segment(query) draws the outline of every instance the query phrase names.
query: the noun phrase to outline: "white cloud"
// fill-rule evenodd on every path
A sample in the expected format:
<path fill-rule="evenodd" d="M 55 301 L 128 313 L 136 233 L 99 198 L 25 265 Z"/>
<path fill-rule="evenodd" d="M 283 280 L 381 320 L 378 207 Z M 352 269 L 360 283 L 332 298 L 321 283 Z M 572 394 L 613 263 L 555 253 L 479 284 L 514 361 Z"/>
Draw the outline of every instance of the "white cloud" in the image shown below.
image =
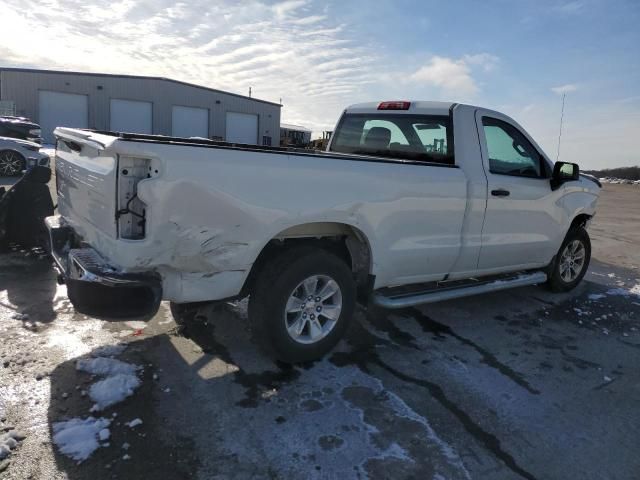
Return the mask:
<path fill-rule="evenodd" d="M 297 25 L 309 25 L 321 22 L 322 21 L 327 19 L 327 15 L 309 15 L 311 16 L 304 17 L 294 20 L 290 22 L 293 23 Z"/>
<path fill-rule="evenodd" d="M 281 19 L 287 16 L 296 10 L 308 4 L 307 0 L 287 0 L 275 4 L 270 8 L 275 12 L 277 17 Z"/>
<path fill-rule="evenodd" d="M 566 84 L 561 86 L 553 87 L 552 86 L 551 91 L 559 95 L 561 95 L 576 91 L 579 87 L 575 84 Z"/>
<path fill-rule="evenodd" d="M 467 64 L 481 67 L 485 72 L 493 71 L 499 63 L 500 59 L 496 56 L 488 53 L 478 53 L 480 54 L 468 55 L 468 54 L 463 56 L 463 59 Z"/>
<path fill-rule="evenodd" d="M 465 55 L 459 59 L 437 56 L 433 56 L 428 63 L 409 76 L 409 81 L 427 86 L 437 87 L 444 94 L 455 97 L 456 99 L 473 97 L 480 89 L 477 82 L 472 75 L 472 68 L 479 68 L 486 72 L 491 71 L 499 63 L 499 57 L 486 53 L 471 55 Z"/>
<path fill-rule="evenodd" d="M 333 19 L 334 12 L 314 6 L 310 0 L 288 0 L 275 3 L 262 0 L 231 1 L 192 0 L 188 3 L 171 0 L 144 1 L 140 0 L 120 0 L 110 4 L 102 0 L 0 0 L 0 9 L 3 13 L 3 27 L 0 31 L 0 65 L 115 73 L 164 76 L 246 95 L 251 85 L 255 97 L 273 101 L 283 100 L 282 121 L 305 125 L 317 132 L 332 128 L 343 106 L 367 99 L 365 87 L 376 80 L 377 74 L 373 65 L 380 62 L 374 45 L 359 43 L 348 26 Z"/>

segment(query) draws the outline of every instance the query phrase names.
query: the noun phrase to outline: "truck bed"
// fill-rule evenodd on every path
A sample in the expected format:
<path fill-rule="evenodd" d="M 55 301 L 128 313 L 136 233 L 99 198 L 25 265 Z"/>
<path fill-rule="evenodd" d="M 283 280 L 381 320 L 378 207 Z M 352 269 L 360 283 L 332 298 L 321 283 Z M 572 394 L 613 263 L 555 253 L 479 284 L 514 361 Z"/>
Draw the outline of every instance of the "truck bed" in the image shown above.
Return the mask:
<path fill-rule="evenodd" d="M 340 153 L 321 150 L 286 147 L 267 146 L 233 143 L 223 141 L 192 137 L 175 137 L 159 135 L 143 134 L 86 129 L 77 129 L 84 131 L 117 138 L 126 141 L 156 144 L 164 144 L 230 149 L 251 152 L 257 152 L 281 154 L 292 154 L 310 156 L 320 156 L 324 158 L 330 158 L 343 160 L 348 159 L 363 161 L 390 163 L 402 163 L 437 166 L 457 169 L 456 165 L 437 162 L 429 162 L 397 158 Z"/>
<path fill-rule="evenodd" d="M 56 158 L 60 214 L 82 240 L 106 258 L 120 272 L 157 272 L 162 278 L 163 298 L 179 302 L 209 300 L 236 296 L 262 249 L 271 241 L 286 236 L 303 237 L 311 225 L 316 233 L 325 226 L 333 232 L 351 227 L 370 245 L 372 256 L 378 259 L 372 268 L 378 286 L 439 279 L 444 276 L 461 249 L 461 233 L 467 201 L 467 178 L 461 168 L 447 164 L 275 147 L 241 145 L 209 140 L 59 128 Z"/>

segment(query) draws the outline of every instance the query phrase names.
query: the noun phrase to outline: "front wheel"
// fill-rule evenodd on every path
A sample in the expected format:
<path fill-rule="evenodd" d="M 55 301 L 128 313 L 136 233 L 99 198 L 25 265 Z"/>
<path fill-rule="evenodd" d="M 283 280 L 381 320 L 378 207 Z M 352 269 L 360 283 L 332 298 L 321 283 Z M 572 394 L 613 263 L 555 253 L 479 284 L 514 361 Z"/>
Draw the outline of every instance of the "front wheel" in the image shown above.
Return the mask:
<path fill-rule="evenodd" d="M 557 254 L 551 267 L 548 282 L 550 289 L 555 292 L 565 292 L 573 289 L 578 285 L 586 273 L 589 265 L 591 253 L 591 247 L 589 235 L 583 227 L 579 227 L 570 230 L 567 235 Z"/>
<path fill-rule="evenodd" d="M 319 359 L 331 350 L 345 333 L 354 311 L 356 291 L 354 278 L 348 265 L 339 257 L 321 249 L 302 247 L 285 252 L 266 265 L 258 275 L 251 292 L 249 302 L 249 316 L 261 339 L 266 337 L 277 358 L 288 363 L 306 362 Z"/>

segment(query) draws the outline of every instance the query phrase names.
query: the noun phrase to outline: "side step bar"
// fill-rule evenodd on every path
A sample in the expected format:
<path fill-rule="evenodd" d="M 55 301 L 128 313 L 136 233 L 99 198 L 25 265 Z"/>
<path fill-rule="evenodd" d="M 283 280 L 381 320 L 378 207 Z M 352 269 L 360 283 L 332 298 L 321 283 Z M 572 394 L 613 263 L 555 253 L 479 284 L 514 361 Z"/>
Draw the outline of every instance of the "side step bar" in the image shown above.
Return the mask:
<path fill-rule="evenodd" d="M 523 274 L 513 278 L 503 279 L 477 285 L 465 286 L 450 288 L 434 289 L 421 292 L 398 294 L 391 294 L 385 295 L 378 292 L 374 293 L 373 298 L 373 303 L 380 307 L 388 309 L 399 309 L 424 304 L 498 291 L 518 287 L 540 284 L 547 281 L 547 275 L 543 272 L 537 272 L 529 274 Z"/>

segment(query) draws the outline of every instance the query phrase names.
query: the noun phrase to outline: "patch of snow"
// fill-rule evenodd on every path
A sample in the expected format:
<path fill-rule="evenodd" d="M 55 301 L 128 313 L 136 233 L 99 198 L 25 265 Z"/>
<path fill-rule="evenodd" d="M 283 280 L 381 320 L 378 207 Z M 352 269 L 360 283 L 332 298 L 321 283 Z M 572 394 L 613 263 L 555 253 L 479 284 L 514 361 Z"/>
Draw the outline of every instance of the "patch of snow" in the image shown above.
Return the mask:
<path fill-rule="evenodd" d="M 23 439 L 24 437 L 15 431 L 10 431 L 0 435 L 0 460 L 2 460 L 10 455 L 11 451 L 17 447 L 19 441 Z"/>
<path fill-rule="evenodd" d="M 57 445 L 61 453 L 79 462 L 86 460 L 94 451 L 100 447 L 99 440 L 107 428 L 110 424 L 110 419 L 89 417 L 85 419 L 75 418 L 67 421 L 57 422 L 52 425 L 53 433 L 53 443 Z"/>
<path fill-rule="evenodd" d="M 606 297 L 606 295 L 602 294 L 590 294 L 588 297 L 589 300 L 599 300 Z"/>
<path fill-rule="evenodd" d="M 125 454 L 125 456 L 124 454 L 122 458 L 123 460 L 127 460 L 131 459 L 131 456 L 129 454 Z"/>
<path fill-rule="evenodd" d="M 148 325 L 147 322 L 139 321 L 128 321 L 124 323 L 126 325 L 132 329 L 137 330 L 141 330 L 145 329 Z"/>
<path fill-rule="evenodd" d="M 113 357 L 121 355 L 125 350 L 128 346 L 125 344 L 116 344 L 114 345 L 106 345 L 96 348 L 91 354 L 92 356 L 97 357 Z"/>
<path fill-rule="evenodd" d="M 628 297 L 633 295 L 634 296 L 640 296 L 640 284 L 638 284 L 629 289 L 621 288 L 610 289 L 606 293 L 607 295 Z"/>
<path fill-rule="evenodd" d="M 131 428 L 133 428 L 135 427 L 143 424 L 143 421 L 139 418 L 137 418 L 127 423 L 124 424 L 128 426 Z"/>
<path fill-rule="evenodd" d="M 95 403 L 91 411 L 101 410 L 120 402 L 133 394 L 135 389 L 139 387 L 141 383 L 140 379 L 136 375 L 120 373 L 106 378 L 93 384 L 88 392 L 90 397 Z"/>
<path fill-rule="evenodd" d="M 110 432 L 108 428 L 104 428 L 98 432 L 99 439 L 102 441 L 105 441 L 109 439 L 110 437 Z"/>
<path fill-rule="evenodd" d="M 115 359 L 102 357 L 97 358 L 79 359 L 76 363 L 76 369 L 82 371 L 95 375 L 104 376 L 108 376 L 120 374 L 133 375 L 139 368 L 138 366 Z"/>

